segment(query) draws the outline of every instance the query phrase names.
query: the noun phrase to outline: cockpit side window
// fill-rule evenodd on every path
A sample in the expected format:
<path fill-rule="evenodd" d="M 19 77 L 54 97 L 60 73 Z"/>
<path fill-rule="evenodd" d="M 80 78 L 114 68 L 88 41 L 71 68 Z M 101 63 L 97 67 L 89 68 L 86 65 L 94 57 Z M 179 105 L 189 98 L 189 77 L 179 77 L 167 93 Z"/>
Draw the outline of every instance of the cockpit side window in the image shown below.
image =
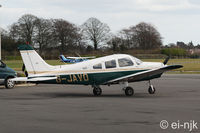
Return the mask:
<path fill-rule="evenodd" d="M 143 62 L 137 58 L 135 58 L 136 64 L 139 65 Z"/>
<path fill-rule="evenodd" d="M 100 63 L 95 65 L 94 64 L 93 69 L 102 69 L 102 64 Z"/>
<path fill-rule="evenodd" d="M 109 60 L 111 61 L 106 61 L 105 64 L 106 69 L 112 68 L 116 68 L 116 61 L 114 60 Z"/>
<path fill-rule="evenodd" d="M 118 62 L 120 67 L 133 66 L 134 64 L 130 58 L 120 58 L 122 59 L 118 59 Z"/>

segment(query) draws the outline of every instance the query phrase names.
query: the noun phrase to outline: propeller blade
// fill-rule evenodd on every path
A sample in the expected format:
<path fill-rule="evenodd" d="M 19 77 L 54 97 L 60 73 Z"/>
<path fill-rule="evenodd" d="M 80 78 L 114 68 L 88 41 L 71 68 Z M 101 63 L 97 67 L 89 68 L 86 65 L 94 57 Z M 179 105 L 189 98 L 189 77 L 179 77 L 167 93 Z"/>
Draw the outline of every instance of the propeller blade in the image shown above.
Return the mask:
<path fill-rule="evenodd" d="M 28 73 L 29 72 L 25 71 L 25 76 L 28 77 Z"/>
<path fill-rule="evenodd" d="M 163 64 L 166 65 L 170 58 L 169 56 L 164 60 Z"/>
<path fill-rule="evenodd" d="M 22 69 L 23 73 L 25 70 L 25 65 L 23 64 Z"/>

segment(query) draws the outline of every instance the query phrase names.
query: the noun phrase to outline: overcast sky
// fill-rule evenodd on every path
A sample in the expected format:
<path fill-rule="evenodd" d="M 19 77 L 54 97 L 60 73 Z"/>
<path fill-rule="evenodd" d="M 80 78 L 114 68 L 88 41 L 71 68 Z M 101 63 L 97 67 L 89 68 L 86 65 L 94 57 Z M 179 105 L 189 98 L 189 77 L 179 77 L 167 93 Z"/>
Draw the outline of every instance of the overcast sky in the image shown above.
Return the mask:
<path fill-rule="evenodd" d="M 194 44 L 200 44 L 200 0 L 0 0 L 0 4 L 3 6 L 0 9 L 0 26 L 5 29 L 10 25 L 18 20 L 22 15 L 27 14 L 31 14 L 35 15 L 39 17 L 48 18 L 61 18 L 69 21 L 78 25 L 80 25 L 84 22 L 91 17 L 96 17 L 101 21 L 108 24 L 110 27 L 112 32 L 116 33 L 122 29 L 127 28 L 140 22 L 147 22 L 153 24 L 158 30 L 163 38 L 164 44 L 174 43 L 177 41 L 183 41 L 187 43 L 192 40 Z"/>

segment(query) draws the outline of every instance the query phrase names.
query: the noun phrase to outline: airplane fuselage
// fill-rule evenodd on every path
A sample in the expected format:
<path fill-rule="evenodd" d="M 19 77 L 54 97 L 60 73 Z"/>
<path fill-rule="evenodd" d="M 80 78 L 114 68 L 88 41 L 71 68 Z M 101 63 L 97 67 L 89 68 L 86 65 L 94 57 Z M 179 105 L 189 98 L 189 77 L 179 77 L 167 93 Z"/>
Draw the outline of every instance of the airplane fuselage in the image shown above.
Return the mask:
<path fill-rule="evenodd" d="M 96 85 L 107 84 L 108 81 L 111 81 L 117 78 L 124 77 L 133 74 L 135 74 L 147 71 L 153 69 L 159 68 L 165 66 L 161 63 L 155 63 L 143 62 L 135 60 L 135 58 L 129 55 L 121 54 L 115 54 L 117 55 L 112 55 L 82 62 L 76 64 L 72 64 L 57 66 L 51 71 L 38 71 L 34 72 L 29 71 L 30 74 L 34 74 L 34 77 L 40 77 L 44 75 L 47 76 L 47 75 L 57 77 L 57 79 L 55 80 L 42 81 L 38 81 L 38 83 L 59 84 L 71 84 Z M 144 78 L 135 79 L 133 78 L 131 79 L 127 79 L 127 82 L 131 82 L 147 80 L 160 77 L 161 73 L 151 76 L 147 76 Z M 120 67 L 120 64 L 119 60 L 121 59 L 125 59 L 125 58 L 129 59 L 132 63 L 131 65 L 123 66 Z M 112 66 L 107 67 L 106 61 L 107 62 L 111 61 L 112 59 L 113 63 L 115 60 L 115 65 L 111 69 Z M 94 66 L 98 64 L 102 67 L 98 67 L 96 69 Z"/>
<path fill-rule="evenodd" d="M 56 74 L 57 78 L 56 80 L 40 81 L 35 82 L 38 83 L 56 84 L 71 84 L 88 85 L 97 85 L 106 84 L 107 81 L 110 81 L 119 77 L 121 77 L 126 76 L 131 74 L 135 74 L 139 72 L 143 72 L 147 70 L 134 70 L 132 71 L 121 71 L 111 72 L 95 73 L 91 73 L 77 74 L 61 75 L 57 75 Z M 127 82 L 132 82 L 141 81 L 150 80 L 156 78 L 158 78 L 162 75 L 160 74 L 155 74 L 157 75 L 147 77 L 140 79 L 135 79 L 127 80 Z M 116 83 L 118 83 L 117 81 Z"/>

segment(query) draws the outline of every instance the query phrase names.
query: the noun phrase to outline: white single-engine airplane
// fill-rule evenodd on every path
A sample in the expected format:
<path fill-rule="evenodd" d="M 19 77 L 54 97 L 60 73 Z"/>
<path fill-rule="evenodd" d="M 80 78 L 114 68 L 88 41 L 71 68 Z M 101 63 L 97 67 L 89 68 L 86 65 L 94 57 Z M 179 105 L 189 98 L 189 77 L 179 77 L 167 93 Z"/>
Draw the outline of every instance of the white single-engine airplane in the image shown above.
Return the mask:
<path fill-rule="evenodd" d="M 11 80 L 16 81 L 24 81 L 37 83 L 56 84 L 68 84 L 91 85 L 93 88 L 93 92 L 95 96 L 101 95 L 102 91 L 99 85 L 123 84 L 124 86 L 123 90 L 125 91 L 125 96 L 133 96 L 134 92 L 133 88 L 127 85 L 130 82 L 145 81 L 149 81 L 149 87 L 148 91 L 151 95 L 155 93 L 155 88 L 151 85 L 150 80 L 155 78 L 159 78 L 166 71 L 183 67 L 184 66 L 178 65 L 166 65 L 169 59 L 168 57 L 163 63 L 149 62 L 144 62 L 130 55 L 122 54 L 116 54 L 108 56 L 98 58 L 74 64 L 52 66 L 46 63 L 30 45 L 21 45 L 17 48 L 19 49 L 28 74 L 27 77 L 18 77 Z"/>

